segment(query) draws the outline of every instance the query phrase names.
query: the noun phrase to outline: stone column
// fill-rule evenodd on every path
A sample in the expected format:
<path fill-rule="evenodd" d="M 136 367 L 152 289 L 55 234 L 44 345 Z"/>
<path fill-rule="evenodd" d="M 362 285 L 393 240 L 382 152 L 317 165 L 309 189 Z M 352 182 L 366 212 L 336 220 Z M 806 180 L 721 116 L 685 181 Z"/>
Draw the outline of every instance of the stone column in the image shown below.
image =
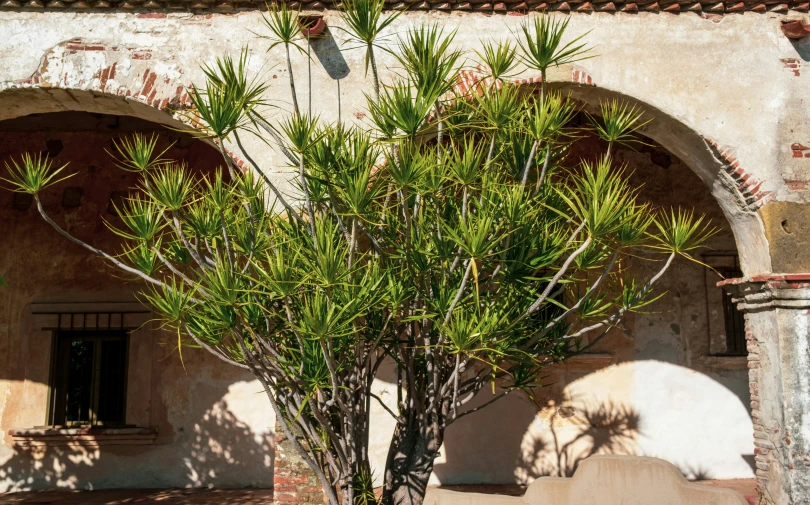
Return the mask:
<path fill-rule="evenodd" d="M 723 282 L 733 293 L 740 309 L 745 312 L 751 389 L 751 405 L 754 428 L 756 472 L 759 486 L 766 503 L 781 505 L 810 505 L 810 274 L 760 276 Z"/>

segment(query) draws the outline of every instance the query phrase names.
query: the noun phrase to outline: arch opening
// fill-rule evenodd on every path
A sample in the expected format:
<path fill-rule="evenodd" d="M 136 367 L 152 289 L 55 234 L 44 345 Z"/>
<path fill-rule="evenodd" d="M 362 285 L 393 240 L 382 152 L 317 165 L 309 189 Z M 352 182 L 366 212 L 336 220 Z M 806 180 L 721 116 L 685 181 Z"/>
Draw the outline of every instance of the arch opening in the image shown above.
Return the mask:
<path fill-rule="evenodd" d="M 108 267 L 103 260 L 58 235 L 39 216 L 30 196 L 0 191 L 0 228 L 5 244 L 0 253 L 0 268 L 9 285 L 0 292 L 0 343 L 0 387 L 6 399 L 0 403 L 0 492 L 43 489 L 98 489 L 112 487 L 272 487 L 273 417 L 268 404 L 255 402 L 255 392 L 261 390 L 252 375 L 234 367 L 225 367 L 206 351 L 184 350 L 181 364 L 172 335 L 161 330 L 139 304 L 133 303 L 142 283 Z M 18 159 L 23 152 L 38 153 L 77 175 L 43 191 L 40 199 L 51 217 L 75 236 L 110 253 L 120 253 L 120 243 L 103 221 L 122 227 L 112 207 L 126 197 L 137 182 L 137 175 L 117 168 L 112 142 L 135 132 L 158 136 L 158 150 L 204 174 L 222 166 L 221 154 L 208 143 L 173 128 L 184 126 L 164 111 L 118 97 L 112 98 L 84 91 L 70 92 L 77 101 L 71 105 L 57 99 L 68 96 L 61 90 L 13 90 L 0 93 L 0 103 L 27 96 L 32 103 L 20 103 L 14 111 L 4 110 L 0 126 L 0 160 Z M 114 425 L 132 440 L 113 443 L 91 430 L 88 437 L 68 443 L 35 435 L 45 427 L 55 427 L 54 400 L 64 390 L 96 397 L 95 391 L 124 399 L 123 422 Z M 62 361 L 79 369 L 82 364 L 54 344 L 82 333 L 83 342 L 93 341 L 94 364 L 121 364 L 105 360 L 102 340 L 109 326 L 127 331 L 125 383 L 123 387 L 104 386 L 101 381 L 82 383 L 82 388 L 72 388 L 71 376 L 52 372 Z M 90 420 L 81 408 L 58 420 L 83 428 Z M 68 432 L 50 430 L 52 438 Z M 95 407 L 103 412 L 102 398 Z"/>
<path fill-rule="evenodd" d="M 593 86 L 588 86 L 567 82 L 550 82 L 550 87 L 559 90 L 585 105 L 585 109 L 598 115 L 600 103 L 615 99 L 625 102 L 643 112 L 644 120 L 651 120 L 639 131 L 644 135 L 678 158 L 698 176 L 692 189 L 698 190 L 699 182 L 708 190 L 719 206 L 734 236 L 739 254 L 742 271 L 747 275 L 771 271 L 771 260 L 762 222 L 755 210 L 767 202 L 768 194 L 754 194 L 735 172 L 734 160 L 725 156 L 720 146 L 713 145 L 713 140 L 700 134 L 678 119 L 651 105 L 621 92 Z"/>
<path fill-rule="evenodd" d="M 721 278 L 698 263 L 680 260 L 658 285 L 665 295 L 653 305 L 631 316 L 589 352 L 549 369 L 549 376 L 529 395 L 514 395 L 449 427 L 432 482 L 440 485 L 500 484 L 498 492 L 520 491 L 520 487 L 541 476 L 571 476 L 581 460 L 595 454 L 621 454 L 662 457 L 675 464 L 688 479 L 699 480 L 745 479 L 749 488 L 754 489 L 753 426 L 748 407 L 750 399 L 744 329 L 726 312 L 733 309 L 727 294 L 715 284 Z M 740 265 L 735 234 L 723 207 L 689 162 L 647 135 L 637 147 L 613 146 L 616 165 L 626 165 L 631 185 L 640 187 L 640 199 L 661 207 L 678 206 L 691 209 L 710 218 L 719 231 L 696 258 L 732 277 Z M 570 160 L 595 159 L 606 149 L 594 135 L 586 134 L 573 145 Z M 645 270 L 643 258 L 626 267 Z"/>

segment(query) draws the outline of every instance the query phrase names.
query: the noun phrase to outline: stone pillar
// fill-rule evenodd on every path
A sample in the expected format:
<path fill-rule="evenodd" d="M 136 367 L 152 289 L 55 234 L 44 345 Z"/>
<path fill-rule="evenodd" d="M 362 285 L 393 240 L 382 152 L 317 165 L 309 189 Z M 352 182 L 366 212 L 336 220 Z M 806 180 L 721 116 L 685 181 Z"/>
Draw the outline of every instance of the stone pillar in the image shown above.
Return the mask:
<path fill-rule="evenodd" d="M 319 479 L 299 455 L 278 424 L 276 422 L 275 433 L 275 448 L 273 476 L 274 480 L 273 505 L 322 505 L 326 502 Z"/>
<path fill-rule="evenodd" d="M 810 505 L 810 274 L 760 276 L 749 279 L 724 281 L 734 294 L 739 307 L 745 314 L 749 356 L 749 369 L 751 388 L 751 409 L 754 427 L 756 474 L 760 489 L 766 502 L 778 505 Z"/>

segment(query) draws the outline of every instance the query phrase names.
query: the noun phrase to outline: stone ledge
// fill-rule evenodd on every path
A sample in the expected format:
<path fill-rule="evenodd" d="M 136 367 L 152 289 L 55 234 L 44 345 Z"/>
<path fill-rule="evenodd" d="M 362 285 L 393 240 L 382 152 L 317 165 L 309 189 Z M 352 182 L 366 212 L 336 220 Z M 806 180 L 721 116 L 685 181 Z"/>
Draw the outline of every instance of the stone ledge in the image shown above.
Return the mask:
<path fill-rule="evenodd" d="M 735 356 L 713 355 L 705 355 L 698 358 L 698 362 L 703 366 L 710 368 L 713 371 L 735 371 L 748 370 L 748 356 Z"/>
<path fill-rule="evenodd" d="M 95 447 L 105 445 L 151 445 L 157 437 L 157 429 L 140 427 L 114 428 L 92 427 L 94 428 L 41 428 L 15 429 L 9 430 L 14 445 L 20 448 L 51 446 L 74 446 Z"/>
<path fill-rule="evenodd" d="M 736 285 L 748 283 L 756 284 L 761 283 L 793 284 L 802 287 L 807 287 L 810 283 L 810 273 L 794 273 L 792 274 L 763 274 L 739 278 L 725 279 L 717 283 L 717 287 Z"/>
<path fill-rule="evenodd" d="M 728 288 L 732 295 L 732 300 L 740 310 L 749 312 L 777 308 L 794 309 L 810 309 L 810 273 L 800 273 L 780 274 L 764 274 L 720 281 L 716 285 Z"/>
<path fill-rule="evenodd" d="M 585 353 L 573 356 L 562 361 L 559 365 L 570 367 L 579 367 L 589 369 L 593 368 L 594 369 L 603 368 L 612 364 L 614 360 L 614 355 L 609 353 Z"/>

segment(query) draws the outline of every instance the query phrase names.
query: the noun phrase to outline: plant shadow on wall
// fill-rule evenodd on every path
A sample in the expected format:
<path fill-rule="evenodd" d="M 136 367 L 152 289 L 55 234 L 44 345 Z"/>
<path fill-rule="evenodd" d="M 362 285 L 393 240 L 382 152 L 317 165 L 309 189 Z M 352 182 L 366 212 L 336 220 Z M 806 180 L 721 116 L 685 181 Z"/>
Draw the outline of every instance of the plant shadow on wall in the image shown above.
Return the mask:
<path fill-rule="evenodd" d="M 230 475 L 236 476 L 237 484 L 247 484 L 238 480 L 240 475 L 248 476 L 257 470 L 266 472 L 268 481 L 271 477 L 274 455 L 273 435 L 256 433 L 249 426 L 234 415 L 225 401 L 218 401 L 194 426 L 183 445 L 187 449 L 183 458 L 190 487 L 220 487 L 225 484 L 221 482 L 219 472 L 226 469 Z M 258 486 L 260 482 L 249 482 L 253 486 Z"/>
<path fill-rule="evenodd" d="M 272 433 L 257 433 L 230 411 L 226 401 L 220 399 L 183 433 L 176 434 L 174 443 L 147 445 L 96 445 L 85 442 L 74 442 L 67 445 L 53 445 L 29 447 L 14 446 L 14 454 L 5 461 L 0 455 L 0 490 L 19 491 L 43 489 L 60 489 L 145 488 L 174 487 L 183 482 L 185 488 L 240 487 L 268 487 L 271 480 L 274 450 Z M 266 475 L 264 481 L 251 482 L 256 475 Z"/>
<path fill-rule="evenodd" d="M 538 414 L 538 406 L 527 399 L 515 396 L 501 404 L 501 408 L 476 413 L 482 417 L 476 420 L 474 415 L 463 421 L 447 436 L 442 452 L 442 462 L 436 462 L 434 473 L 443 484 L 515 482 L 526 485 L 538 477 L 551 476 L 571 477 L 582 460 L 596 454 L 636 454 L 636 440 L 641 434 L 641 416 L 633 408 L 618 402 L 588 403 L 565 401 L 560 398 L 548 399 Z M 485 437 L 478 423 L 500 427 L 495 430 L 487 430 Z M 473 447 L 469 443 L 471 433 L 477 433 L 476 438 L 481 442 Z M 531 428 L 538 423 L 544 425 L 535 431 Z M 481 419 L 490 415 L 492 419 Z"/>
<path fill-rule="evenodd" d="M 546 440 L 535 436 L 531 441 L 531 451 L 523 450 L 524 463 L 523 467 L 531 478 L 552 475 L 563 477 L 573 476 L 581 460 L 596 454 L 635 454 L 635 439 L 640 433 L 640 415 L 630 407 L 615 402 L 607 402 L 599 405 L 580 408 L 569 405 L 564 405 L 554 409 L 549 419 L 549 431 L 553 443 L 549 448 Z M 543 465 L 539 468 L 535 462 L 537 455 L 543 452 L 552 454 L 556 464 L 551 466 Z"/>

